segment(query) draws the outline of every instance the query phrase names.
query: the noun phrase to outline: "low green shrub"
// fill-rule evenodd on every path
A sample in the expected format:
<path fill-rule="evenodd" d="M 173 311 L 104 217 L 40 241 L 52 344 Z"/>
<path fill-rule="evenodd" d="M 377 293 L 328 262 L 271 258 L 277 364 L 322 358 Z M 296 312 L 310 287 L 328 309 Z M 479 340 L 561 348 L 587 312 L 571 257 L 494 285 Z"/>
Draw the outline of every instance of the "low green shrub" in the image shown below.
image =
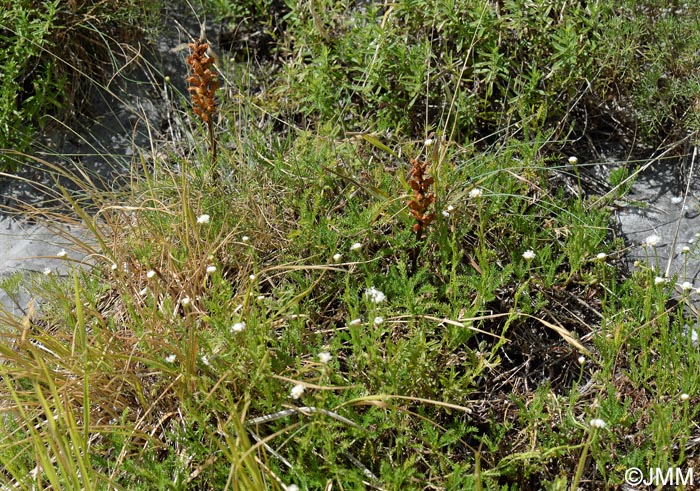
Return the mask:
<path fill-rule="evenodd" d="M 687 4 L 671 7 L 657 0 L 571 2 L 564 0 L 537 2 L 480 0 L 475 2 L 404 0 L 389 5 L 373 2 L 364 3 L 320 1 L 290 4 L 285 18 L 287 31 L 278 53 L 285 62 L 273 92 L 278 98 L 274 105 L 287 119 L 301 115 L 307 126 L 331 121 L 334 131 L 376 131 L 391 135 L 422 136 L 440 128 L 456 141 L 494 141 L 503 136 L 533 137 L 538 133 L 551 133 L 554 140 L 575 139 L 593 131 L 609 131 L 645 137 L 641 143 L 656 143 L 669 135 L 682 137 L 684 131 L 697 129 L 699 119 L 698 76 L 692 69 L 700 63 L 697 6 Z"/>
<path fill-rule="evenodd" d="M 2 77 L 0 81 L 0 148 L 25 149 L 32 137 L 32 128 L 29 122 L 37 121 L 42 113 L 60 106 L 58 94 L 62 93 L 66 79 L 55 77 L 55 65 L 51 63 L 38 64 L 37 60 L 42 57 L 42 50 L 50 45 L 49 37 L 57 18 L 57 12 L 60 1 L 46 2 L 44 10 L 30 8 L 30 2 L 4 2 L 2 13 L 0 13 L 0 64 L 2 68 Z"/>
<path fill-rule="evenodd" d="M 160 2 L 138 2 L 134 0 L 101 1 L 91 0 L 77 0 L 72 2 L 27 0 L 15 1 L 4 0 L 0 13 L 0 148 L 21 151 L 27 151 L 37 129 L 42 127 L 51 116 L 59 120 L 80 119 L 80 112 L 88 98 L 89 84 L 105 82 L 117 68 L 118 59 L 127 52 L 119 44 L 128 42 L 155 25 Z M 17 168 L 17 159 L 0 159 L 0 170 Z"/>

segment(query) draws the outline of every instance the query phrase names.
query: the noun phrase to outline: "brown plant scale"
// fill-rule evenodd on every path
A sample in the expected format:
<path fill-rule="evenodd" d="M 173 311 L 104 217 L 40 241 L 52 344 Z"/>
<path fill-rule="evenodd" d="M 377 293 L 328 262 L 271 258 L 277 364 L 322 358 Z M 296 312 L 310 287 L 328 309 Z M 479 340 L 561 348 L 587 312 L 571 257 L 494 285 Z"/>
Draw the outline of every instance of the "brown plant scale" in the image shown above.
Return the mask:
<path fill-rule="evenodd" d="M 216 91 L 219 87 L 218 79 L 213 67 L 216 58 L 208 55 L 209 43 L 202 38 L 188 45 L 192 51 L 190 55 L 186 60 L 191 69 L 192 73 L 186 80 L 189 85 L 188 90 L 191 96 L 194 113 L 198 115 L 204 122 L 208 128 L 212 154 L 212 160 L 216 162 L 216 143 L 213 132 L 213 117 L 215 110 L 215 97 Z"/>

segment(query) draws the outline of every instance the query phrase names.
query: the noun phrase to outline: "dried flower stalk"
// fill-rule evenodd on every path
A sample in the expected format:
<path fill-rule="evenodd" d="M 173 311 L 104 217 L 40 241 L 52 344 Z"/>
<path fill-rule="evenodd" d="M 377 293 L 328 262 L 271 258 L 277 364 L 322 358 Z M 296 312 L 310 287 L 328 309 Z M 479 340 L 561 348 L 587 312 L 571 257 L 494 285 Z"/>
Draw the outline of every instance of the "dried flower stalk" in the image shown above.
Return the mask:
<path fill-rule="evenodd" d="M 209 45 L 203 38 L 188 44 L 192 52 L 186 60 L 191 69 L 192 73 L 186 80 L 189 85 L 188 90 L 191 95 L 193 110 L 204 122 L 208 128 L 212 157 L 212 161 L 216 162 L 216 142 L 213 129 L 213 118 L 215 110 L 215 95 L 219 85 L 218 79 L 214 69 L 215 57 L 208 55 Z"/>

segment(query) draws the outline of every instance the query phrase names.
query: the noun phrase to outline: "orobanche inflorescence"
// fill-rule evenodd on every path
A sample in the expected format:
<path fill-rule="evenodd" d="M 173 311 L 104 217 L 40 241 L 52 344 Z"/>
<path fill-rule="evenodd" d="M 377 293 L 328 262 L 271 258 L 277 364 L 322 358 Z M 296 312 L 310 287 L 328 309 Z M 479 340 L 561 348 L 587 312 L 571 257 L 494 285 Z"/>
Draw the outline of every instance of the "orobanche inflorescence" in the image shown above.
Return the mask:
<path fill-rule="evenodd" d="M 220 87 L 214 67 L 215 57 L 208 55 L 209 44 L 203 37 L 188 44 L 192 52 L 186 61 L 191 68 L 192 74 L 185 79 L 189 85 L 188 90 L 191 95 L 193 110 L 203 121 L 207 125 L 210 141 L 213 162 L 216 162 L 216 144 L 213 131 L 213 116 L 216 108 L 215 99 L 216 90 Z"/>
<path fill-rule="evenodd" d="M 413 230 L 420 240 L 424 230 L 435 218 L 435 212 L 428 212 L 428 209 L 435 200 L 435 195 L 430 190 L 434 182 L 434 178 L 426 176 L 426 170 L 429 164 L 427 161 L 423 163 L 411 158 L 411 175 L 409 183 L 413 191 L 413 198 L 408 201 L 408 206 L 413 217 L 415 218 L 416 222 L 413 226 Z"/>

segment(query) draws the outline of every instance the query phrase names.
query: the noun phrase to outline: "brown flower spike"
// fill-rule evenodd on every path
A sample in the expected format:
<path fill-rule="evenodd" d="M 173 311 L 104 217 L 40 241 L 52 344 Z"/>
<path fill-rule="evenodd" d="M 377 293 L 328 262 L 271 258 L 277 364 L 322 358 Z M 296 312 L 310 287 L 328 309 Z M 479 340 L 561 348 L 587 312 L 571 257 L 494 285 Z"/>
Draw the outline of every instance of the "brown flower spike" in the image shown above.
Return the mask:
<path fill-rule="evenodd" d="M 420 239 L 424 230 L 435 218 L 435 213 L 428 213 L 429 206 L 435 201 L 435 194 L 429 191 L 434 182 L 434 177 L 426 177 L 426 172 L 429 162 L 422 163 L 411 158 L 411 176 L 409 183 L 413 191 L 413 198 L 407 202 L 412 215 L 416 221 L 412 228 L 416 235 Z"/>
<path fill-rule="evenodd" d="M 203 39 L 200 39 L 188 45 L 192 51 L 190 55 L 186 60 L 191 69 L 192 73 L 186 80 L 189 85 L 188 90 L 191 95 L 193 110 L 206 124 L 208 128 L 212 152 L 212 158 L 215 163 L 216 160 L 216 143 L 213 133 L 213 117 L 215 110 L 215 95 L 216 91 L 219 87 L 217 76 L 213 68 L 215 59 L 207 53 L 210 44 Z"/>

